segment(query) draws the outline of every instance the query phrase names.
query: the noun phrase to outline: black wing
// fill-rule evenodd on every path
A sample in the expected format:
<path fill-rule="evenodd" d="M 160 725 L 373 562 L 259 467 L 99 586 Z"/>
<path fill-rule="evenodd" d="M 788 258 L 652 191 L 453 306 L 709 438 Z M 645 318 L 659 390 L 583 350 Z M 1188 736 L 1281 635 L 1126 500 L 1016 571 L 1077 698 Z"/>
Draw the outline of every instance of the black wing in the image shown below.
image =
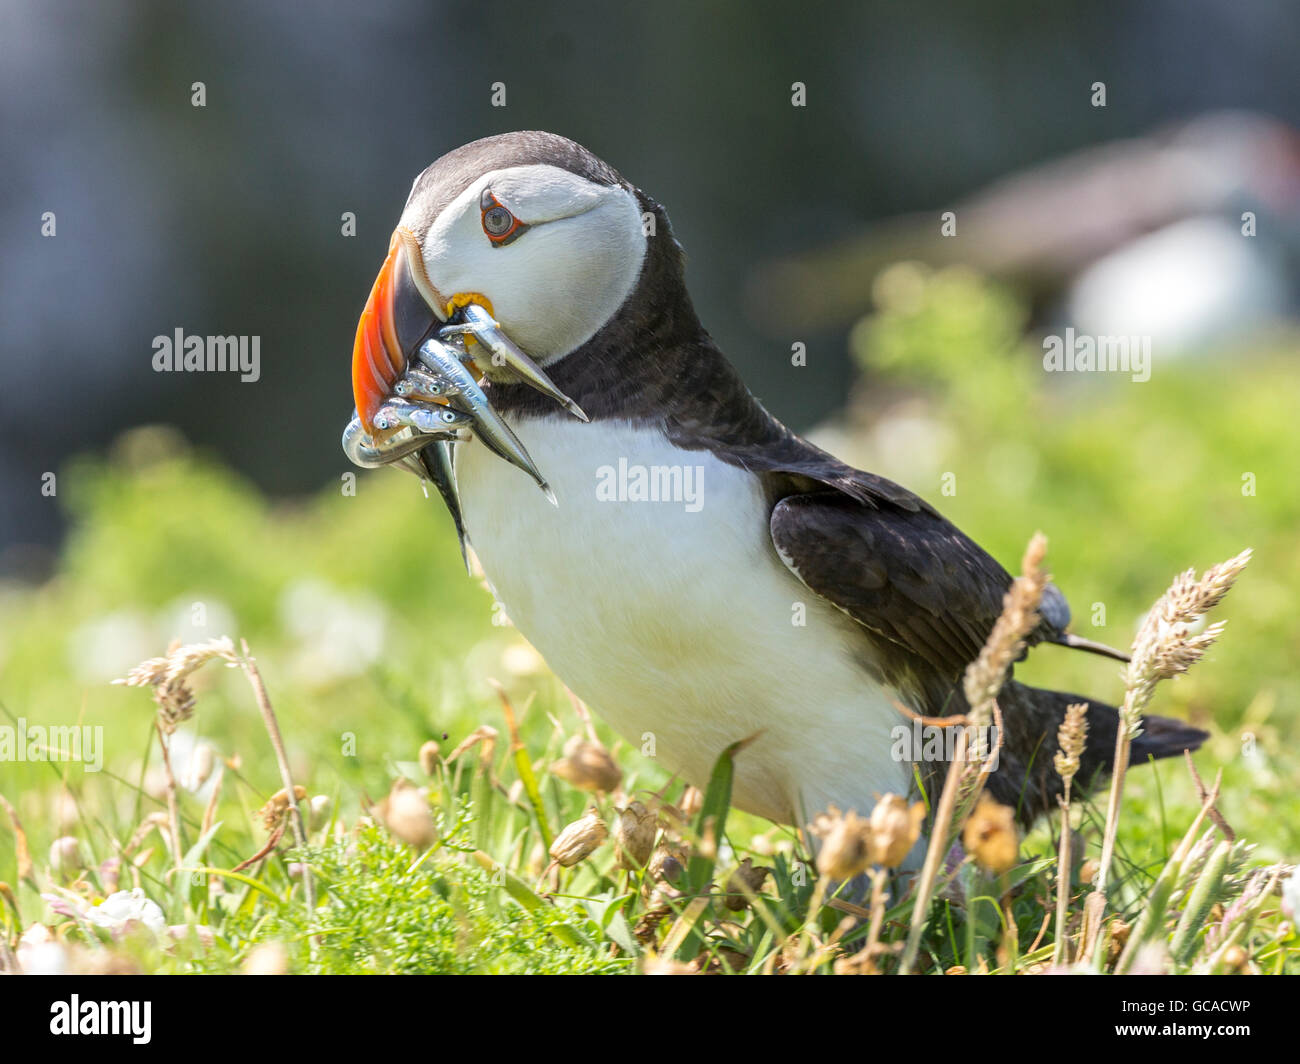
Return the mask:
<path fill-rule="evenodd" d="M 772 540 L 784 563 L 806 586 L 854 618 L 876 636 L 912 653 L 945 680 L 954 681 L 979 653 L 1001 611 L 1003 596 L 1013 580 L 1006 570 L 952 524 L 928 508 L 906 509 L 889 502 L 872 506 L 833 490 L 789 495 L 775 503 L 770 522 Z M 1054 618 L 1043 621 L 1028 642 L 1057 638 L 1064 600 L 1055 592 L 1046 612 Z"/>

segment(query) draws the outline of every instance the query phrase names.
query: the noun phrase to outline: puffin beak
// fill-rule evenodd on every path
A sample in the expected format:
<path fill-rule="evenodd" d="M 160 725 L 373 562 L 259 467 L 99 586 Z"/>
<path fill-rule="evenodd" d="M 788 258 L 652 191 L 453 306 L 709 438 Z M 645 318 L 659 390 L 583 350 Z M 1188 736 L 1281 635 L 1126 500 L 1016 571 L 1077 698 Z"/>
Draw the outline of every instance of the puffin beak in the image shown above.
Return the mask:
<path fill-rule="evenodd" d="M 376 430 L 373 419 L 378 410 L 391 396 L 391 389 L 406 366 L 406 353 L 415 349 L 439 323 L 446 320 L 441 308 L 444 302 L 428 281 L 418 242 L 411 230 L 399 226 L 391 238 L 388 254 L 375 281 L 357 327 L 352 365 L 352 381 L 356 411 L 366 432 L 376 439 L 386 434 Z"/>

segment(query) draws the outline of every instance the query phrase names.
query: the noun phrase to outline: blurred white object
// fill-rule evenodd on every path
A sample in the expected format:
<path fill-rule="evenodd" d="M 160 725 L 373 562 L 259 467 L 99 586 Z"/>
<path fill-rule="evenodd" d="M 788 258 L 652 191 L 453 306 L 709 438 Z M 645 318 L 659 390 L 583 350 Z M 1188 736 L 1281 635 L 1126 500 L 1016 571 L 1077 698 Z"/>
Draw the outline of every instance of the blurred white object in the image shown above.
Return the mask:
<path fill-rule="evenodd" d="M 1098 336 L 1150 336 L 1156 357 L 1183 352 L 1190 348 L 1230 338 L 1235 332 L 1285 316 L 1289 295 L 1272 245 L 1242 235 L 1240 227 L 1221 217 L 1203 216 L 1183 220 L 1130 242 L 1086 267 L 1074 282 L 1067 300 L 1066 316 L 1077 332 Z"/>
<path fill-rule="evenodd" d="M 157 904 L 146 897 L 142 888 L 136 888 L 130 891 L 119 891 L 109 896 L 99 906 L 90 906 L 85 913 L 86 920 L 94 925 L 105 928 L 116 935 L 125 931 L 133 924 L 139 924 L 160 935 L 164 933 L 167 927 L 163 912 Z"/>

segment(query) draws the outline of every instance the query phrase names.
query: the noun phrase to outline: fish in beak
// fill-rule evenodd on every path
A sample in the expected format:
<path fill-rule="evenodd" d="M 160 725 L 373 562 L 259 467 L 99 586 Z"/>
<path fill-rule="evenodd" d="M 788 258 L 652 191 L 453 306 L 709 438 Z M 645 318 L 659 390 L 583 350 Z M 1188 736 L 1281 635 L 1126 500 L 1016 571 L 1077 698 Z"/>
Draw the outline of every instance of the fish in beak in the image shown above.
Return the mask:
<path fill-rule="evenodd" d="M 560 390 L 543 370 L 506 335 L 487 309 L 480 304 L 469 302 L 460 307 L 458 319 L 441 328 L 438 334 L 445 339 L 457 335 L 471 337 L 487 348 L 495 365 L 509 366 L 520 379 L 559 404 L 584 422 L 590 421 L 577 403 Z"/>
<path fill-rule="evenodd" d="M 474 362 L 467 349 L 470 342 L 480 345 L 497 367 L 507 367 L 512 374 L 586 421 L 586 415 L 525 352 L 510 340 L 477 296 L 455 294 L 446 301 L 429 280 L 417 239 L 409 229 L 399 226 L 392 236 L 388 252 L 359 321 L 354 344 L 352 378 L 356 415 L 343 434 L 344 451 L 355 464 L 366 467 L 397 463 L 435 482 L 445 501 L 455 494 L 454 481 L 449 478 L 451 445 L 470 431 L 491 451 L 531 476 L 554 505 L 556 497 L 515 433 L 495 411 L 468 364 Z M 423 461 L 421 451 L 438 441 L 437 461 Z M 458 509 L 448 502 L 460 531 Z"/>
<path fill-rule="evenodd" d="M 507 337 L 488 309 L 472 296 L 456 293 L 445 300 L 428 279 L 417 238 L 408 228 L 399 225 L 390 241 L 389 251 L 360 318 L 354 342 L 352 378 L 355 406 L 363 428 L 373 437 L 386 431 L 375 424 L 375 415 L 392 394 L 419 344 L 437 329 L 440 340 L 476 341 L 485 348 L 494 365 L 508 367 L 516 377 L 555 401 L 584 421 L 589 420 L 579 406 L 559 389 L 540 366 Z"/>
<path fill-rule="evenodd" d="M 553 505 L 557 504 L 554 493 L 509 425 L 491 407 L 487 397 L 463 362 L 464 353 L 445 341 L 431 338 L 419 346 L 416 355 L 427 371 L 436 378 L 447 382 L 447 389 L 452 395 L 448 402 L 458 405 L 472 416 L 475 435 L 496 454 L 532 477 Z"/>

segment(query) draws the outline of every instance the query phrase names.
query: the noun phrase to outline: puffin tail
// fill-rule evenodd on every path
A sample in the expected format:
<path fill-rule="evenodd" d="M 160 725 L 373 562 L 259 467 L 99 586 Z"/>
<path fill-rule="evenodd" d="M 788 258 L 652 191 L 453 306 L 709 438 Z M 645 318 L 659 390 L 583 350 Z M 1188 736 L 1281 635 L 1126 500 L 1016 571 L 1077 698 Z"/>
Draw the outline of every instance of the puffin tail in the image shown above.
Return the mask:
<path fill-rule="evenodd" d="M 1176 719 L 1155 715 L 1149 715 L 1142 718 L 1142 732 L 1131 744 L 1131 760 L 1133 764 L 1144 763 L 1149 760 L 1181 755 L 1185 751 L 1196 751 L 1208 737 L 1208 732 Z"/>
<path fill-rule="evenodd" d="M 997 800 L 1017 808 L 1020 819 L 1027 825 L 1056 806 L 1063 787 L 1053 764 L 1058 748 L 1058 731 L 1069 705 L 1078 702 L 1086 703 L 1087 739 L 1073 787 L 1074 793 L 1085 793 L 1111 774 L 1119 719 L 1117 708 L 1079 695 L 1035 688 L 1011 680 L 998 696 L 1005 732 L 997 770 L 989 778 L 988 787 Z M 1130 762 L 1133 766 L 1199 749 L 1209 733 L 1172 718 L 1150 715 L 1142 718 L 1140 735 L 1132 742 Z"/>

